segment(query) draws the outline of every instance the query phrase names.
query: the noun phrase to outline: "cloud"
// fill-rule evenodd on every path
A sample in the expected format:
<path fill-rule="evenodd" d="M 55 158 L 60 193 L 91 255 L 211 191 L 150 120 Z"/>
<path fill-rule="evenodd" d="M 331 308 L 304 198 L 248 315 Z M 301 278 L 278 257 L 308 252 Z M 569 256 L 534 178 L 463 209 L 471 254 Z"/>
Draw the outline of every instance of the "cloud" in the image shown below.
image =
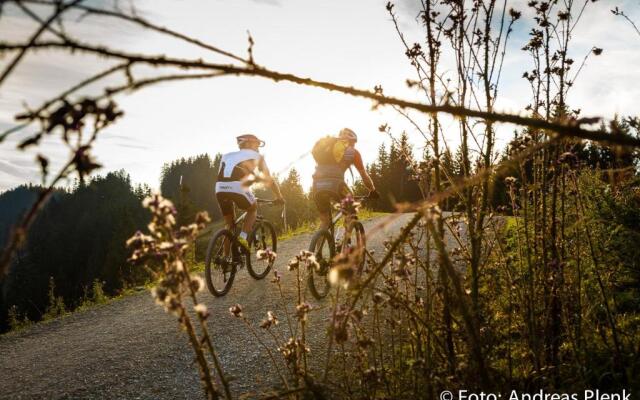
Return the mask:
<path fill-rule="evenodd" d="M 19 159 L 12 162 L 9 160 L 0 160 L 0 172 L 18 178 L 24 178 L 25 175 L 31 175 L 38 171 L 32 166 L 25 165 L 24 161 Z"/>
<path fill-rule="evenodd" d="M 101 136 L 95 150 L 98 159 L 108 170 L 125 168 L 134 181 L 156 184 L 162 164 L 181 156 L 228 151 L 236 145 L 232 137 L 239 132 L 252 131 L 264 136 L 270 142 L 265 151 L 274 170 L 281 170 L 300 154 L 307 152 L 316 138 L 336 131 L 343 125 L 351 126 L 368 139 L 361 142 L 366 163 L 374 160 L 377 147 L 386 139 L 375 128 L 386 121 L 398 132 L 406 128 L 413 135 L 417 149 L 424 142 L 393 110 L 382 108 L 372 113 L 368 101 L 285 83 L 227 77 L 209 81 L 170 83 L 115 98 L 126 113 L 125 117 Z M 414 76 L 394 27 L 385 8 L 386 0 L 311 2 L 259 0 L 205 2 L 165 0 L 140 1 L 139 12 L 157 23 L 241 54 L 246 54 L 246 30 L 250 29 L 256 40 L 255 56 L 260 63 L 274 69 L 365 88 L 381 83 L 388 94 L 414 100 L 425 101 L 418 92 L 407 89 L 403 79 Z M 605 48 L 602 56 L 589 59 L 569 98 L 572 108 L 583 108 L 586 115 L 595 112 L 609 116 L 617 111 L 630 110 L 640 96 L 640 85 L 634 85 L 639 77 L 640 43 L 627 22 L 612 15 L 610 9 L 619 4 L 637 22 L 640 18 L 632 0 L 612 0 L 590 4 L 575 32 L 571 56 L 579 64 L 592 45 Z M 59 52 L 47 51 L 28 56 L 20 66 L 21 74 L 13 76 L 0 89 L 0 128 L 13 126 L 13 115 L 22 108 L 23 99 L 34 107 L 47 97 L 107 65 L 92 57 L 68 57 Z M 148 34 L 112 19 L 89 17 L 79 26 L 69 16 L 69 32 L 86 42 L 110 44 L 127 51 L 218 60 L 217 56 L 154 33 Z M 521 74 L 532 65 L 529 55 L 520 50 L 527 40 L 531 24 L 525 0 L 509 0 L 508 5 L 524 12 L 511 38 L 503 70 L 498 102 L 499 110 L 520 112 L 532 94 Z M 397 0 L 395 10 L 408 43 L 424 42 L 424 30 L 417 19 L 421 7 L 419 0 Z M 16 183 L 15 172 L 22 166 L 34 165 L 35 151 L 19 152 L 15 150 L 16 140 L 0 143 L 0 159 L 10 163 L 10 174 L 3 170 L 0 176 L 0 188 Z M 0 37 L 5 40 L 16 34 L 12 27 L 19 27 L 23 40 L 33 28 L 27 20 L 9 20 L 3 15 L 0 25 Z M 39 150 L 52 157 L 52 170 L 69 155 L 56 137 Z M 308 158 L 295 164 L 307 188 L 313 168 L 312 160 Z M 443 116 L 449 134 L 447 140 L 452 147 L 458 143 L 457 121 Z M 444 57 L 441 71 L 451 78 L 455 72 L 455 62 Z M 509 138 L 513 126 L 500 125 L 500 138 Z M 38 175 L 25 173 L 18 182 L 37 181 Z M 424 123 L 424 115 L 416 113 L 416 118 Z"/>
<path fill-rule="evenodd" d="M 133 149 L 137 149 L 148 150 L 150 149 L 149 146 L 140 145 L 128 144 L 120 143 L 115 145 L 118 147 Z"/>
<path fill-rule="evenodd" d="M 282 4 L 281 5 L 280 0 L 249 0 L 249 1 L 261 4 L 265 4 L 273 6 L 278 6 L 279 8 Z"/>
<path fill-rule="evenodd" d="M 24 171 L 20 168 L 13 164 L 7 161 L 0 160 L 0 172 L 16 177 L 22 177 Z"/>

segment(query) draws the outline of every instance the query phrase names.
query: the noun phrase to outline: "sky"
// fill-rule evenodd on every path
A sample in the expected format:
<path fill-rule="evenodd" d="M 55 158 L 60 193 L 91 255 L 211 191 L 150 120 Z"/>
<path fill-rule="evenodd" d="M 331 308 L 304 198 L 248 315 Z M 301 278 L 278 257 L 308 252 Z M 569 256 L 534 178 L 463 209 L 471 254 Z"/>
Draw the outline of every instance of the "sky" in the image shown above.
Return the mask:
<path fill-rule="evenodd" d="M 94 150 L 98 161 L 107 166 L 97 173 L 123 169 L 129 173 L 134 183 L 145 183 L 157 189 L 162 165 L 181 157 L 232 151 L 236 148 L 235 137 L 246 132 L 256 134 L 267 142 L 263 152 L 271 170 L 283 175 L 293 166 L 299 171 L 305 188 L 310 187 L 313 161 L 308 152 L 318 138 L 349 127 L 359 134 L 358 146 L 366 163 L 374 162 L 379 145 L 389 140 L 377 130 L 380 124 L 389 123 L 396 135 L 406 129 L 418 155 L 425 144 L 409 123 L 388 107 L 372 110 L 371 101 L 293 84 L 246 77 L 222 77 L 208 80 L 165 83 L 131 94 L 120 95 L 116 99 L 126 114 L 118 123 L 102 133 Z M 406 87 L 405 80 L 415 76 L 382 0 L 209 0 L 140 0 L 135 2 L 138 13 L 156 23 L 187 34 L 240 55 L 246 55 L 248 30 L 255 41 L 254 54 L 256 62 L 271 69 L 367 89 L 382 85 L 386 94 L 424 102 L 417 92 Z M 590 57 L 568 99 L 573 109 L 580 108 L 585 116 L 631 115 L 637 112 L 637 101 L 640 97 L 640 37 L 627 22 L 609 12 L 618 5 L 633 19 L 640 22 L 640 2 L 636 0 L 603 0 L 590 4 L 574 32 L 570 56 L 579 64 L 593 46 L 605 49 L 600 57 Z M 0 88 L 0 130 L 15 126 L 14 114 L 24 110 L 25 103 L 34 108 L 50 97 L 107 66 L 103 60 L 88 56 L 70 56 L 54 51 L 28 54 L 16 71 Z M 89 17 L 78 22 L 76 16 L 68 22 L 67 32 L 83 41 L 110 45 L 126 51 L 201 58 L 212 61 L 226 60 L 184 43 L 122 23 Z M 530 100 L 530 92 L 522 73 L 531 66 L 528 55 L 519 49 L 526 43 L 531 26 L 526 13 L 516 26 L 507 51 L 497 106 L 502 111 L 519 112 Z M 28 129 L 0 143 L 0 192 L 26 182 L 38 183 L 40 179 L 34 159 L 37 151 L 18 152 L 14 145 L 29 134 Z M 24 41 L 36 28 L 29 19 L 9 5 L 0 18 L 0 40 Z M 422 31 L 416 20 L 419 0 L 401 0 L 396 7 L 404 34 L 409 42 L 422 41 Z M 68 150 L 55 138 L 47 138 L 39 151 L 52 156 L 52 170 L 68 157 Z M 458 142 L 454 119 L 444 117 L 446 141 L 453 148 Z M 500 126 L 498 145 L 504 145 L 513 131 L 512 126 Z M 525 0 L 508 0 L 508 6 L 525 11 Z M 445 59 L 443 72 L 452 71 L 455 66 Z M 95 5 L 111 4 L 111 0 L 92 0 Z M 86 89 L 85 94 L 97 94 L 98 86 Z M 0 69 L 5 66 L 9 57 L 0 58 Z M 413 114 L 418 120 L 426 121 L 424 116 Z"/>

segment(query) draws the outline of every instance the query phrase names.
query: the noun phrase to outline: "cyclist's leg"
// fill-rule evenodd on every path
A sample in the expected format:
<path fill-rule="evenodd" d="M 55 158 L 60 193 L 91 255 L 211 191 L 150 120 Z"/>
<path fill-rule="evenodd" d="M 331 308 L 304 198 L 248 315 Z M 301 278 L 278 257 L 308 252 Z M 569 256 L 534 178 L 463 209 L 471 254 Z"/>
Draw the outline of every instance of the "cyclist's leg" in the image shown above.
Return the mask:
<path fill-rule="evenodd" d="M 234 222 L 235 218 L 235 214 L 233 206 L 233 202 L 226 192 L 217 192 L 216 196 L 225 224 L 226 228 L 233 231 Z M 224 246 L 224 255 L 228 256 L 230 252 L 230 243 L 225 239 Z"/>
<path fill-rule="evenodd" d="M 329 192 L 322 190 L 314 190 L 312 194 L 313 199 L 319 214 L 320 224 L 320 229 L 326 229 L 330 226 L 331 218 L 331 195 Z"/>
<path fill-rule="evenodd" d="M 238 207 L 246 211 L 246 215 L 243 222 L 242 230 L 240 235 L 243 239 L 247 240 L 248 236 L 252 229 L 257 217 L 257 201 L 253 194 L 250 190 L 245 190 L 242 192 L 237 194 L 235 202 Z"/>
<path fill-rule="evenodd" d="M 248 236 L 252 229 L 257 217 L 257 201 L 251 192 L 247 190 L 228 192 L 227 195 L 236 206 L 246 212 L 241 231 L 238 237 L 240 244 L 248 250 Z"/>
<path fill-rule="evenodd" d="M 252 229 L 257 217 L 257 202 L 252 203 L 246 210 L 247 214 L 244 220 L 242 231 L 244 237 L 247 238 Z"/>

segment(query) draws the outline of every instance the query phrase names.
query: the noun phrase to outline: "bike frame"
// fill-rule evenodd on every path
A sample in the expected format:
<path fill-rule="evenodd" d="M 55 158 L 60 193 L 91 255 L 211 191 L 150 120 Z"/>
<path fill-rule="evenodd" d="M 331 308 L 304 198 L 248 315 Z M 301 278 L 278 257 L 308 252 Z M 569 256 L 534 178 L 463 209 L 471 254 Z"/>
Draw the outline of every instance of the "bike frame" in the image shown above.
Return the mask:
<path fill-rule="evenodd" d="M 335 230 L 336 226 L 341 219 L 342 219 L 343 215 L 342 211 L 338 211 L 335 216 L 332 216 L 332 221 L 330 226 L 329 229 L 331 233 L 331 235 L 335 237 Z"/>
<path fill-rule="evenodd" d="M 234 221 L 233 230 L 235 230 L 235 228 L 241 224 L 241 223 L 245 218 L 247 214 L 247 211 L 243 211 L 241 215 L 237 217 Z M 257 203 L 260 204 L 270 204 L 270 205 L 274 204 L 274 201 L 270 200 L 261 199 L 257 199 Z M 256 217 L 256 222 L 264 220 L 264 218 L 259 212 Z"/>
<path fill-rule="evenodd" d="M 332 215 L 331 223 L 329 227 L 329 230 L 332 236 L 335 240 L 336 226 L 340 220 L 344 218 L 344 214 L 341 209 L 334 215 Z M 367 199 L 367 197 L 365 196 L 358 196 L 353 198 L 356 201 L 362 201 Z M 354 217 L 357 221 L 357 212 L 354 216 Z M 344 228 L 345 228 L 346 231 L 346 225 Z"/>
<path fill-rule="evenodd" d="M 251 257 L 248 253 L 246 258 L 241 257 L 243 251 L 239 249 L 240 245 L 237 240 L 239 233 L 238 225 L 246 218 L 247 210 L 233 220 L 233 226 L 219 229 L 211 238 L 207 250 L 207 254 L 205 267 L 207 283 L 210 291 L 216 296 L 221 296 L 227 293 L 233 283 L 234 278 L 238 270 L 245 265 L 248 267 L 249 274 L 256 279 L 260 279 L 264 278 L 273 264 L 268 265 L 267 269 L 260 273 L 253 269 L 250 261 Z M 222 277 L 224 281 L 224 287 L 217 287 L 219 284 L 213 284 L 211 278 L 211 263 L 221 266 Z M 214 243 L 219 237 L 223 237 L 221 247 L 215 247 L 215 253 L 212 253 Z M 257 202 L 261 204 L 269 204 L 273 205 L 277 201 L 257 199 Z M 266 219 L 262 216 L 258 214 L 255 221 L 265 223 Z M 278 239 L 272 236 L 274 249 Z M 273 226 L 269 224 L 269 231 L 274 235 Z"/>
<path fill-rule="evenodd" d="M 240 234 L 240 230 L 236 228 L 242 225 L 241 224 L 247 215 L 247 211 L 243 211 L 241 215 L 240 215 L 234 220 L 233 225 L 230 229 L 233 235 L 233 239 L 232 243 L 229 243 L 230 249 L 229 249 L 232 254 L 234 254 L 237 252 L 236 247 L 232 245 Z M 258 198 L 257 201 L 258 205 L 261 204 L 273 205 L 276 201 L 263 199 Z M 256 217 L 255 223 L 266 220 L 259 212 Z M 226 247 L 228 245 L 225 245 L 225 253 L 227 252 Z"/>

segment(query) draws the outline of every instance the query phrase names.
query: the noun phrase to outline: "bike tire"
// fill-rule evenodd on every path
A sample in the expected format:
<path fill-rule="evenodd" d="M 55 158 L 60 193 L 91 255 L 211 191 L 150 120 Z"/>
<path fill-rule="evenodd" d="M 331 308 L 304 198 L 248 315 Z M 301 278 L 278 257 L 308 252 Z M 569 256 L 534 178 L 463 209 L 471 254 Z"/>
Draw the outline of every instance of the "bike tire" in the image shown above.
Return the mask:
<path fill-rule="evenodd" d="M 346 255 L 349 247 L 361 248 L 360 254 L 358 255 L 357 266 L 357 271 L 359 275 L 362 273 L 366 259 L 365 250 L 366 252 L 366 238 L 365 231 L 364 227 L 360 221 L 354 221 L 349 224 L 348 230 L 345 233 L 344 240 L 348 237 L 353 238 L 355 235 L 355 246 L 350 245 L 345 247 L 345 243 L 342 244 L 341 249 Z M 351 239 L 352 244 L 354 239 Z"/>
<path fill-rule="evenodd" d="M 328 277 L 332 262 L 335 255 L 335 245 L 333 237 L 328 230 L 320 230 L 315 233 L 310 243 L 309 251 L 314 254 L 319 265 L 319 268 L 310 268 L 308 275 L 308 286 L 311 293 L 315 298 L 319 300 L 327 296 L 330 290 L 330 285 Z M 328 246 L 328 257 L 323 251 L 324 246 Z"/>
<path fill-rule="evenodd" d="M 246 259 L 247 270 L 254 279 L 259 280 L 265 278 L 272 268 L 275 261 L 271 262 L 266 262 L 258 260 L 256 254 L 258 250 L 265 250 L 269 247 L 273 252 L 277 252 L 277 236 L 274 226 L 269 222 L 264 220 L 256 222 L 252 231 L 249 242 L 251 249 L 251 254 Z M 259 266 L 265 264 L 261 267 Z"/>
<path fill-rule="evenodd" d="M 205 261 L 205 280 L 208 288 L 212 295 L 219 297 L 224 296 L 230 289 L 233 283 L 237 269 L 236 264 L 233 260 L 236 246 L 234 235 L 227 229 L 222 229 L 215 233 L 208 245 Z M 231 243 L 231 250 L 229 255 L 224 256 L 224 241 L 227 240 Z M 222 282 L 218 282 L 215 278 L 222 277 Z"/>

